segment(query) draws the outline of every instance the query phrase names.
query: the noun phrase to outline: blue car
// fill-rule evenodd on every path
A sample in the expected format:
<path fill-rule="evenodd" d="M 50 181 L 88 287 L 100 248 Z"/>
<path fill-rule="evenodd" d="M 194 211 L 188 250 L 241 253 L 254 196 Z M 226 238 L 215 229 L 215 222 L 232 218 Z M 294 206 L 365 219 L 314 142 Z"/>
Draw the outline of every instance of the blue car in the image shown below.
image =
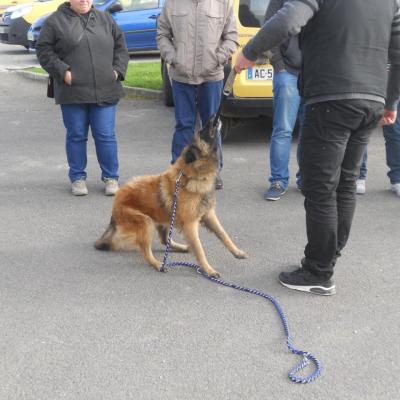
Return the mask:
<path fill-rule="evenodd" d="M 39 36 L 39 34 L 44 22 L 48 17 L 48 16 L 52 14 L 50 13 L 39 18 L 31 24 L 27 34 L 28 46 L 29 53 L 30 52 L 35 52 L 36 42 Z"/>
<path fill-rule="evenodd" d="M 123 7 L 123 11 L 112 13 L 113 18 L 124 33 L 127 46 L 130 52 L 141 51 L 152 51 L 157 50 L 156 37 L 157 23 L 157 19 L 160 13 L 165 0 L 123 0 L 121 3 Z"/>
<path fill-rule="evenodd" d="M 165 0 L 94 0 L 93 6 L 100 10 L 110 12 L 112 16 L 120 28 L 124 33 L 127 46 L 129 52 L 157 51 L 156 36 L 156 29 L 157 19 L 160 13 Z M 31 26 L 28 32 L 29 51 L 35 52 L 35 46 L 43 23 L 50 14 L 48 14 L 35 21 Z"/>

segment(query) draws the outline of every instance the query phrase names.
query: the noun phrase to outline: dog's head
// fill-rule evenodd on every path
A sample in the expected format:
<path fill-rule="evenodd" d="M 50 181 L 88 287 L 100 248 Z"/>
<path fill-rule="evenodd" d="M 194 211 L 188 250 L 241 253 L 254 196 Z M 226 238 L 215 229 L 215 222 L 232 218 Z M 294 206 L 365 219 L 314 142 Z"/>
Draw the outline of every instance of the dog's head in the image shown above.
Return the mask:
<path fill-rule="evenodd" d="M 195 133 L 193 139 L 192 144 L 187 147 L 186 148 L 183 154 L 184 158 L 186 164 L 197 163 L 198 165 L 202 164 L 209 163 L 213 165 L 218 163 L 217 148 L 218 150 L 218 125 L 214 126 L 214 118 L 211 118 L 203 128 Z"/>

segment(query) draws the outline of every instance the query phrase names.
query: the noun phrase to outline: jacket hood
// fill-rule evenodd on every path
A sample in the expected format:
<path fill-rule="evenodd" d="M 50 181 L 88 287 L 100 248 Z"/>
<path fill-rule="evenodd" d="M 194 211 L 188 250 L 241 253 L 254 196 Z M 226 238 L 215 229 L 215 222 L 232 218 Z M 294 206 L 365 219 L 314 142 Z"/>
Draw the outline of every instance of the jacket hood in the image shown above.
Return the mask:
<path fill-rule="evenodd" d="M 72 10 L 70 6 L 70 2 L 64 2 L 66 3 L 62 3 L 58 8 L 58 11 L 60 11 L 72 17 L 79 17 L 79 14 Z M 94 10 L 93 5 L 90 10 L 91 11 L 93 11 Z"/>

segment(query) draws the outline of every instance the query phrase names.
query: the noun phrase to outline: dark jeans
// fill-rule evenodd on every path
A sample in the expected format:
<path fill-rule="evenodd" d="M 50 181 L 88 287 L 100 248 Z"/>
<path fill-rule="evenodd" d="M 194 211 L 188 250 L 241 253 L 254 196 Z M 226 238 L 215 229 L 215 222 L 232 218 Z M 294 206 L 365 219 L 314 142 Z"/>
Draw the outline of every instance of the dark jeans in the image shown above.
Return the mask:
<path fill-rule="evenodd" d="M 300 160 L 300 165 L 302 180 L 302 191 L 305 197 L 306 222 L 308 242 L 305 249 L 305 259 L 303 267 L 321 278 L 328 279 L 333 275 L 333 269 L 338 255 L 347 242 L 355 209 L 356 199 L 356 183 L 363 153 L 372 132 L 376 127 L 383 114 L 383 104 L 373 101 L 352 99 L 311 104 L 306 106 L 302 136 Z"/>

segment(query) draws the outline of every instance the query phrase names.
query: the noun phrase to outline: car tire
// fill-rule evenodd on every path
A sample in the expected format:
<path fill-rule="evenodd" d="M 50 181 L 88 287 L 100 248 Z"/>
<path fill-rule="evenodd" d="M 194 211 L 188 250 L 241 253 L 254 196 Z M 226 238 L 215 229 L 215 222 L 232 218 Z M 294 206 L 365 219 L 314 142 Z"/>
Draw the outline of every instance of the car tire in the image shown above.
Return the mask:
<path fill-rule="evenodd" d="M 221 134 L 222 140 L 225 140 L 227 137 L 232 127 L 232 118 L 224 117 L 221 116 Z"/>
<path fill-rule="evenodd" d="M 165 62 L 162 62 L 162 87 L 163 101 L 166 106 L 170 107 L 174 106 L 173 96 L 171 83 L 170 78 L 168 72 L 167 66 Z"/>

